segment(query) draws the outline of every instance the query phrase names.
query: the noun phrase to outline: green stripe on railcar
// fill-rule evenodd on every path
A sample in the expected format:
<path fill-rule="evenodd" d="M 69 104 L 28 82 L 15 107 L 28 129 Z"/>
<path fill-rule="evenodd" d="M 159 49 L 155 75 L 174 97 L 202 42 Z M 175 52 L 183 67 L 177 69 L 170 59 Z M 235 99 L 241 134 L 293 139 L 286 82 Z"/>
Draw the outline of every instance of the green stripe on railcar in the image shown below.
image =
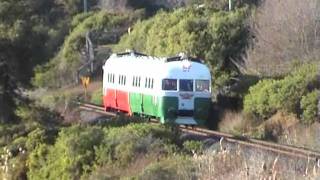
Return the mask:
<path fill-rule="evenodd" d="M 130 105 L 130 106 L 132 113 L 141 113 L 143 112 L 142 101 L 142 94 L 140 93 L 129 93 L 130 103 L 129 101 Z"/>
<path fill-rule="evenodd" d="M 197 122 L 199 125 L 203 125 L 208 118 L 211 105 L 211 99 L 209 98 L 202 98 L 197 97 L 194 101 L 194 118 Z"/>
<path fill-rule="evenodd" d="M 165 123 L 167 121 L 174 120 L 177 118 L 178 106 L 178 97 L 173 97 L 166 96 L 162 97 L 159 97 L 159 103 L 160 101 L 158 108 L 158 117 L 160 117 L 160 119 L 161 123 Z"/>
<path fill-rule="evenodd" d="M 144 114 L 155 117 L 159 116 L 158 115 L 158 101 L 156 96 L 148 95 L 143 95 L 143 106 Z"/>

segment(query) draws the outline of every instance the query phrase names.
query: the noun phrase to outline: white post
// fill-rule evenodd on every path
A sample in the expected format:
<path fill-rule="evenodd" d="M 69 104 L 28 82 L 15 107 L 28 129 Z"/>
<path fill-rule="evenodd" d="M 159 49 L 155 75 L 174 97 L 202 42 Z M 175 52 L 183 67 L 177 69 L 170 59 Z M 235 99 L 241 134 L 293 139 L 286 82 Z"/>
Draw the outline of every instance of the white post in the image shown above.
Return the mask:
<path fill-rule="evenodd" d="M 229 0 L 229 11 L 233 10 L 232 9 L 232 0 Z"/>

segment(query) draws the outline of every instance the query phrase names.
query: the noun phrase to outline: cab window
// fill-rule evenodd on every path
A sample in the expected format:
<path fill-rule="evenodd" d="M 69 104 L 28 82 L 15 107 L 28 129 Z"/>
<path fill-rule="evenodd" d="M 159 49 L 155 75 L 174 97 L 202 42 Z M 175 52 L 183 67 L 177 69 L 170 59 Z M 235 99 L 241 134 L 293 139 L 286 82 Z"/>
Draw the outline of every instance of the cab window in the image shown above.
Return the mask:
<path fill-rule="evenodd" d="M 163 79 L 162 82 L 162 90 L 177 90 L 177 80 L 175 79 Z"/>
<path fill-rule="evenodd" d="M 184 79 L 180 79 L 182 80 L 179 80 L 179 91 L 193 91 L 193 80 Z"/>
<path fill-rule="evenodd" d="M 196 90 L 197 92 L 201 92 L 205 91 L 209 92 L 210 83 L 209 80 L 196 80 L 195 85 L 196 83 Z"/>

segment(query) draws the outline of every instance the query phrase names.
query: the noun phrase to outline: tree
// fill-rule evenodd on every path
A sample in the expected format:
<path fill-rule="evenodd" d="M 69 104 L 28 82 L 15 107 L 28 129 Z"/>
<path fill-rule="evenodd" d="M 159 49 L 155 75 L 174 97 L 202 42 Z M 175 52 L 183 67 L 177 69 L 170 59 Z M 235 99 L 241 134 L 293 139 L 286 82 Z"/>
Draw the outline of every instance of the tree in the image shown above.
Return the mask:
<path fill-rule="evenodd" d="M 285 74 L 289 72 L 294 62 L 307 62 L 315 59 L 319 56 L 320 38 L 319 4 L 317 0 L 307 0 L 303 1 L 297 0 L 267 0 L 257 10 L 252 19 L 251 29 L 254 33 L 253 46 L 247 51 L 246 64 L 247 68 L 256 74 L 266 75 L 268 76 Z"/>
<path fill-rule="evenodd" d="M 16 69 L 15 63 L 11 61 L 13 60 L 12 58 L 10 62 L 10 52 L 6 51 L 6 47 L 7 49 L 9 45 L 5 40 L 0 40 L 0 121 L 1 123 L 5 122 L 9 122 L 11 120 L 15 119 L 14 113 L 15 103 L 15 97 L 17 97 L 17 95 L 15 92 L 16 86 L 15 79 L 14 81 L 15 74 L 12 69 Z"/>
<path fill-rule="evenodd" d="M 14 109 L 18 99 L 21 99 L 17 93 L 18 87 L 29 85 L 29 81 L 33 74 L 33 69 L 35 65 L 45 62 L 52 56 L 62 41 L 67 28 L 64 24 L 66 21 L 64 18 L 66 14 L 61 7 L 56 4 L 55 0 L 0 0 L 0 122 L 6 122 L 14 120 Z"/>

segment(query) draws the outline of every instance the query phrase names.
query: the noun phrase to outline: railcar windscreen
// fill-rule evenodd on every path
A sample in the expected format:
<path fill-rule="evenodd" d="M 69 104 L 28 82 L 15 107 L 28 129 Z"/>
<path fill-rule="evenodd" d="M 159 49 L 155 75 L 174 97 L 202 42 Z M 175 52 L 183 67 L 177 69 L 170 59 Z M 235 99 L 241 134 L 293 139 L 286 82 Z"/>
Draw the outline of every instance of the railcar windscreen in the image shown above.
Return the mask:
<path fill-rule="evenodd" d="M 162 82 L 162 90 L 172 90 L 176 91 L 177 89 L 177 80 L 175 79 L 163 79 Z"/>
<path fill-rule="evenodd" d="M 208 91 L 207 92 L 209 91 L 209 87 L 210 83 L 209 80 L 197 80 L 195 81 L 196 91 L 198 92 Z"/>
<path fill-rule="evenodd" d="M 180 79 L 182 80 L 179 80 L 179 91 L 185 91 L 192 92 L 193 90 L 193 80 L 184 79 Z"/>

